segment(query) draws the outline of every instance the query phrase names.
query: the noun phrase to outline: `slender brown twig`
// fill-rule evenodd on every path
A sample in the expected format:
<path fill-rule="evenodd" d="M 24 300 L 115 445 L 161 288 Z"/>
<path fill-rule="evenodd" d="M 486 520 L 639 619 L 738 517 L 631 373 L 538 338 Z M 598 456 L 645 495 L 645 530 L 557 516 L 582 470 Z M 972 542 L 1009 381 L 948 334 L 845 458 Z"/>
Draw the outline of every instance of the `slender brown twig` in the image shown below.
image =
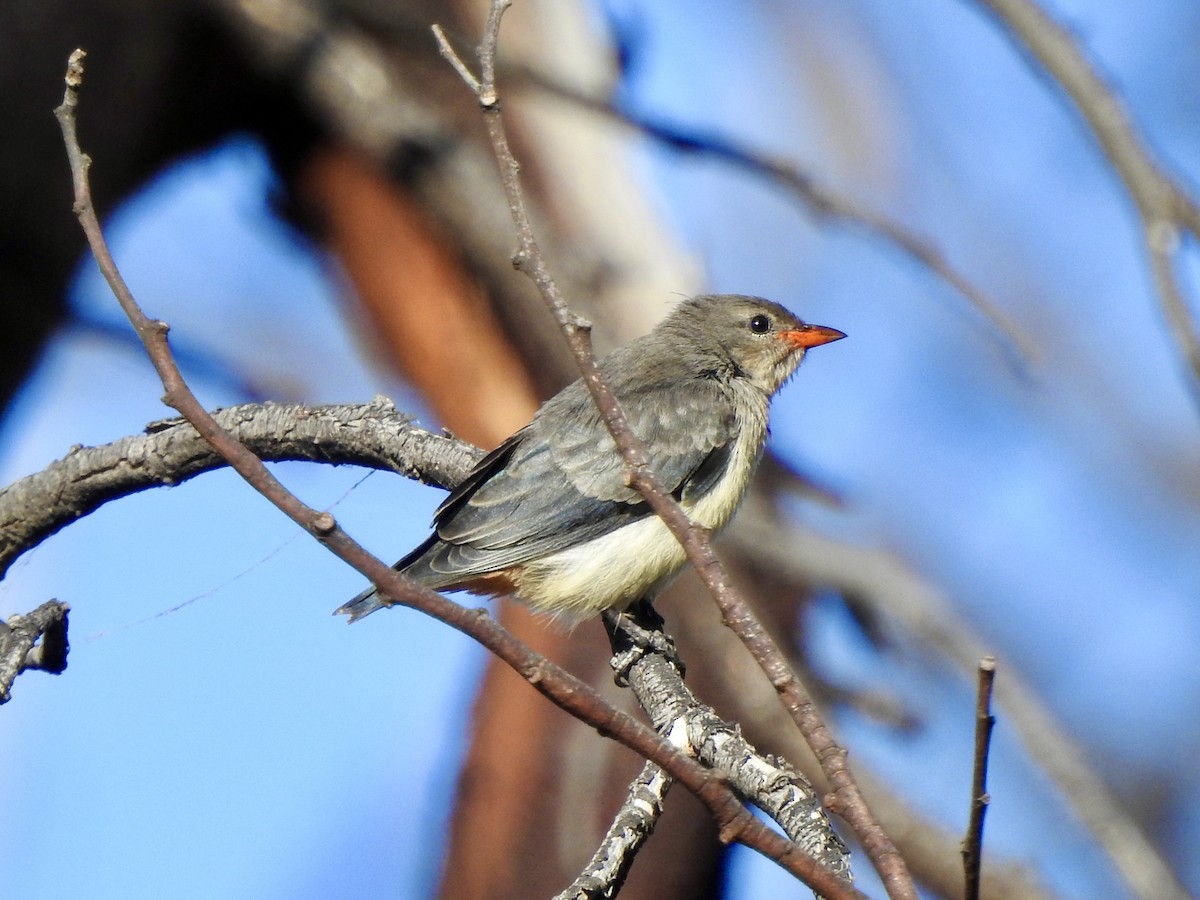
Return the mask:
<path fill-rule="evenodd" d="M 332 552 L 367 577 L 385 594 L 470 636 L 499 657 L 556 705 L 658 764 L 705 803 L 719 825 L 722 839 L 740 841 L 764 854 L 825 896 L 843 898 L 862 896 L 782 836 L 757 821 L 721 780 L 679 751 L 651 729 L 606 702 L 596 690 L 526 646 L 482 611 L 464 608 L 404 576 L 369 553 L 343 531 L 331 514 L 312 509 L 285 488 L 254 453 L 231 437 L 201 405 L 178 370 L 167 340 L 168 325 L 145 316 L 113 262 L 92 203 L 88 174 L 90 161 L 80 148 L 75 125 L 76 90 L 82 80 L 84 51 L 76 49 L 69 58 L 63 102 L 56 110 L 71 167 L 75 193 L 74 208 L 100 270 L 138 334 L 165 388 L 164 403 L 181 413 L 245 481 Z"/>
<path fill-rule="evenodd" d="M 990 800 L 986 785 L 987 769 L 991 735 L 995 720 L 991 713 L 991 700 L 996 664 L 995 658 L 989 656 L 979 660 L 977 695 L 975 719 L 975 735 L 970 812 L 968 826 L 962 848 L 965 881 L 964 900 L 979 900 L 980 894 L 984 817 Z"/>
<path fill-rule="evenodd" d="M 589 326 L 571 312 L 546 264 L 535 237 L 519 175 L 519 165 L 509 145 L 496 86 L 496 55 L 501 21 L 512 0 L 492 0 L 479 51 L 480 72 L 477 94 L 517 233 L 518 247 L 512 263 L 535 283 L 559 325 L 575 357 L 584 381 L 626 465 L 627 482 L 637 490 L 680 542 L 721 609 L 725 623 L 740 637 L 769 679 L 783 703 L 818 758 L 833 788 L 830 808 L 850 824 L 891 897 L 914 900 L 917 896 L 907 869 L 895 846 L 871 813 L 846 763 L 846 751 L 837 743 L 808 692 L 796 676 L 780 648 L 735 591 L 704 530 L 693 525 L 684 512 L 663 489 L 651 467 L 645 447 L 632 430 L 617 398 L 602 378 L 591 347 Z M 457 56 L 440 31 L 435 32 L 444 56 Z M 455 70 L 468 67 L 459 59 Z"/>

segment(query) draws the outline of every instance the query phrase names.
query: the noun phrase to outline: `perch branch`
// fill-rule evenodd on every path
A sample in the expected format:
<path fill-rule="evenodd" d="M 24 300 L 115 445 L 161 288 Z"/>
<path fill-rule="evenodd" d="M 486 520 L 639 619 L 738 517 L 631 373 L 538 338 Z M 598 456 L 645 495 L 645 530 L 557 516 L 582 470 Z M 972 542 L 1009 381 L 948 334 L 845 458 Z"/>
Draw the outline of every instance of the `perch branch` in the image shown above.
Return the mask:
<path fill-rule="evenodd" d="M 709 706 L 700 702 L 684 682 L 682 666 L 661 629 L 662 623 L 655 613 L 651 620 L 636 607 L 625 613 L 605 612 L 604 623 L 614 650 L 613 664 L 620 680 L 628 683 L 641 705 L 649 713 L 656 728 L 709 767 L 721 773 L 735 789 L 778 823 L 789 837 L 828 868 L 852 882 L 849 853 L 822 810 L 818 793 L 804 776 L 785 763 L 767 758 L 745 740 L 737 726 L 720 718 Z"/>

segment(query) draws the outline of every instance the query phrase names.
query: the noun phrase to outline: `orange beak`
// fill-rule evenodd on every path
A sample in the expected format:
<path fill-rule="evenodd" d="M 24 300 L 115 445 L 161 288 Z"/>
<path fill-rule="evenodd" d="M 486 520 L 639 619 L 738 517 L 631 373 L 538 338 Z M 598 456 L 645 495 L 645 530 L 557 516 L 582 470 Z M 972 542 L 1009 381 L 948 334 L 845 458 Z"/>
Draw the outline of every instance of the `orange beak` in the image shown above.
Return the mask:
<path fill-rule="evenodd" d="M 786 341 L 795 349 L 807 349 L 845 338 L 846 334 L 838 330 L 823 326 L 806 324 L 797 329 L 779 332 L 780 337 Z"/>

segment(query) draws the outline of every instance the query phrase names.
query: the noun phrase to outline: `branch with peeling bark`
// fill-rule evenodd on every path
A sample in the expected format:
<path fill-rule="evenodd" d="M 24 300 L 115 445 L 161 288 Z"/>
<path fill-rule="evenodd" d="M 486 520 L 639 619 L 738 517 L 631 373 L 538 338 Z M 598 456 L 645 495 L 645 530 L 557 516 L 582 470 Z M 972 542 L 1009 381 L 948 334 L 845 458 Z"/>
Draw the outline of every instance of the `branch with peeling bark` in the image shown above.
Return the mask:
<path fill-rule="evenodd" d="M 621 615 L 608 610 L 603 617 L 614 649 L 614 664 L 620 681 L 627 682 L 657 728 L 712 769 L 721 772 L 741 794 L 778 822 L 788 836 L 830 869 L 851 880 L 849 854 L 821 806 L 820 796 L 806 778 L 785 762 L 766 758 L 747 742 L 736 725 L 721 719 L 712 708 L 700 702 L 683 681 L 682 666 L 662 631 L 662 619 L 645 617 L 637 607 Z M 659 636 L 658 641 L 647 641 L 645 632 Z"/>

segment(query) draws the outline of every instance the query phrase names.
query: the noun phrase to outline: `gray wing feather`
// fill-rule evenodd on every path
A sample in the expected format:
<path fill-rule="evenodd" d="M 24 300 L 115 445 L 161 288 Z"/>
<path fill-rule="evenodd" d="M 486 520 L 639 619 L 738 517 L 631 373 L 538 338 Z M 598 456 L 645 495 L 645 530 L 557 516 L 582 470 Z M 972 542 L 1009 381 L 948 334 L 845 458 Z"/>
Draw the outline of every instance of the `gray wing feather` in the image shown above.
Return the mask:
<path fill-rule="evenodd" d="M 435 536 L 396 566 L 431 585 L 445 585 L 473 575 L 497 571 L 592 540 L 651 514 L 642 497 L 625 483 L 624 465 L 585 387 L 579 381 L 547 403 L 531 423 L 486 457 L 435 512 Z M 677 497 L 692 503 L 719 481 L 728 463 L 735 432 L 733 406 L 717 382 L 666 378 L 666 382 L 612 385 L 631 414 L 632 429 L 647 443 L 652 465 L 667 489 Z"/>
<path fill-rule="evenodd" d="M 732 443 L 736 428 L 732 402 L 721 383 L 707 379 L 665 380 L 614 386 L 635 432 L 647 446 L 652 467 L 668 490 L 678 496 L 684 483 L 714 449 Z M 556 464 L 582 494 L 622 502 L 640 502 L 640 495 L 625 483 L 624 463 L 590 396 L 581 384 L 578 391 L 563 392 L 551 404 L 568 407 L 552 418 L 558 424 L 544 436 Z M 543 415 L 530 426 L 537 429 Z"/>

